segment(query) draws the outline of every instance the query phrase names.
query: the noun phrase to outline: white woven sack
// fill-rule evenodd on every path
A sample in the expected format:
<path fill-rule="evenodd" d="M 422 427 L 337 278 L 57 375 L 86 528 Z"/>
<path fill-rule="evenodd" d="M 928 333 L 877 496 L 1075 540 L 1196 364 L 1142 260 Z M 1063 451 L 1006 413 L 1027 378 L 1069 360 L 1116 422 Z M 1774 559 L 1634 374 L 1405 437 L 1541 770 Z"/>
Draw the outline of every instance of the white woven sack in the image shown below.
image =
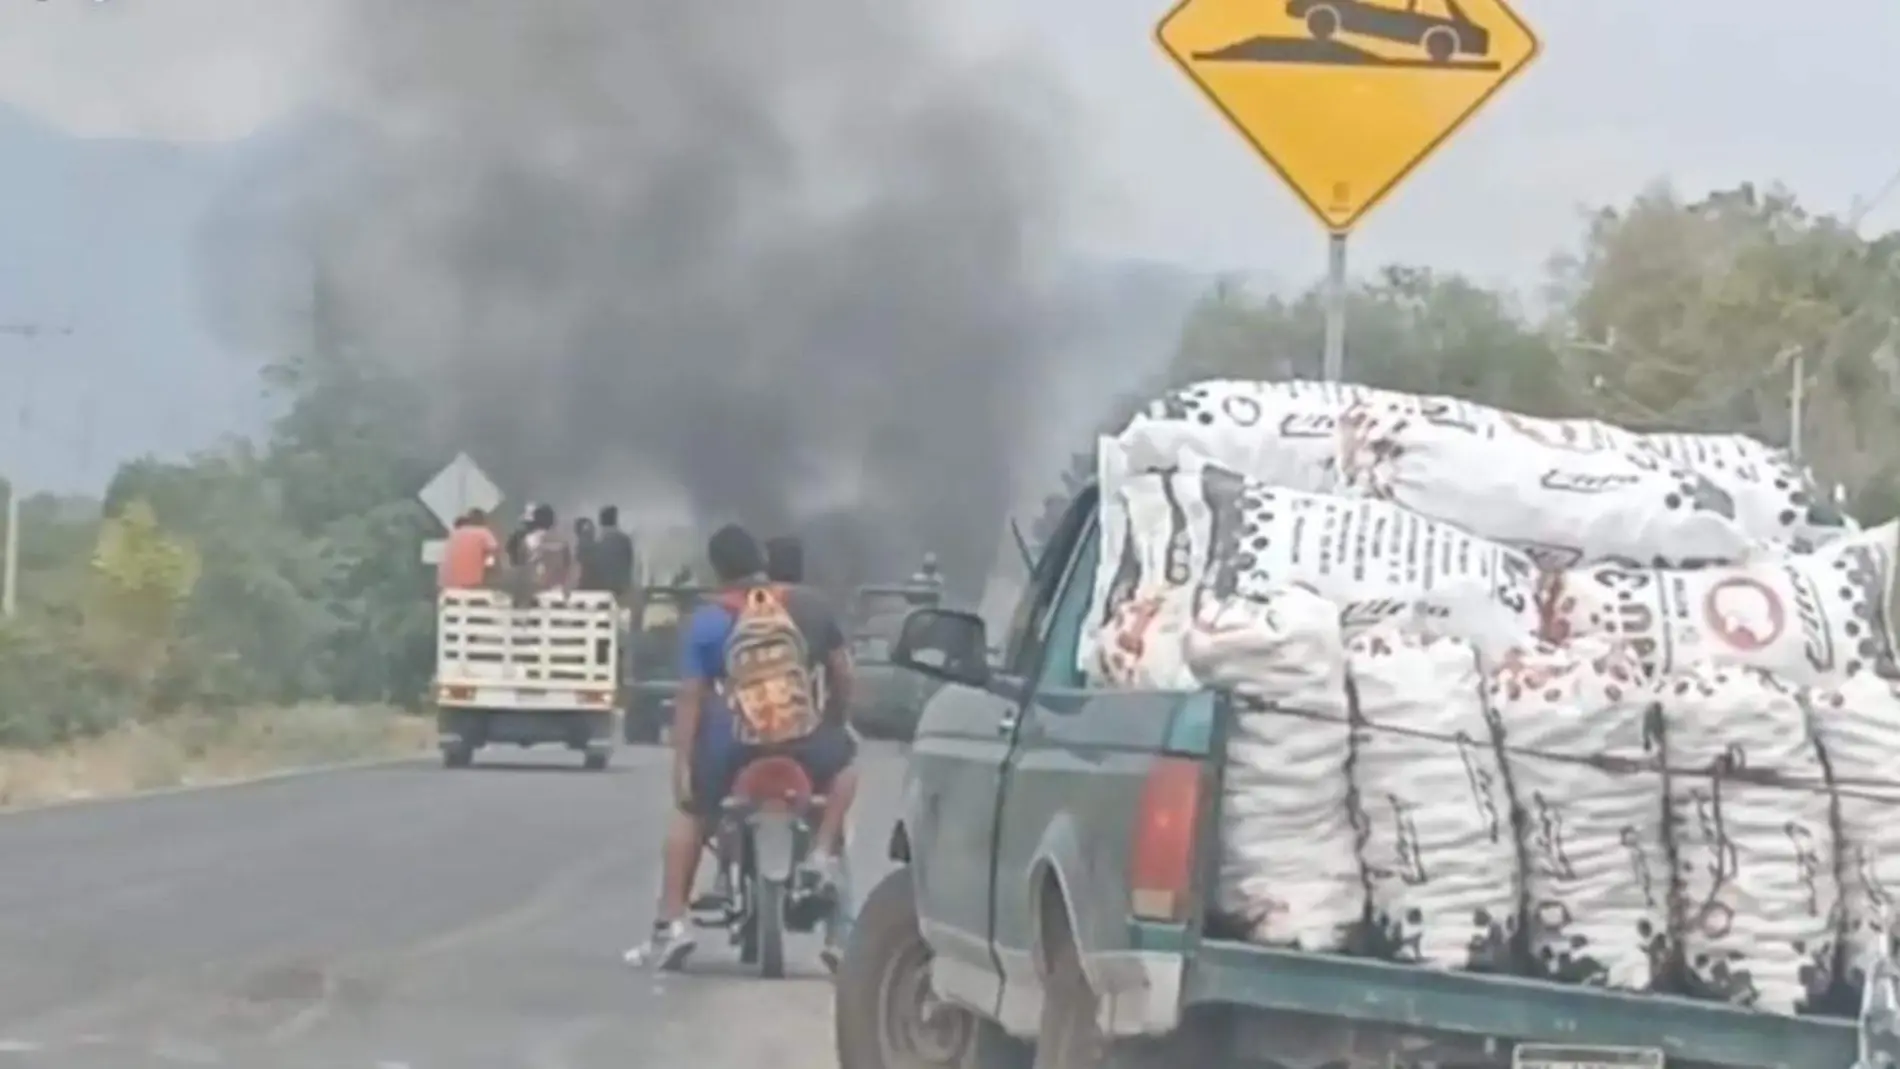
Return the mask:
<path fill-rule="evenodd" d="M 1348 643 L 1348 670 L 1358 707 L 1352 773 L 1362 830 L 1360 854 L 1367 878 L 1375 953 L 1444 970 L 1508 971 L 1522 903 L 1518 843 L 1512 821 L 1513 804 L 1482 694 L 1482 676 L 1474 648 L 1455 639 L 1428 639 L 1396 621 L 1358 635 Z"/>
<path fill-rule="evenodd" d="M 1348 946 L 1364 914 L 1365 888 L 1356 853 L 1346 771 L 1351 745 L 1338 611 L 1331 603 L 1307 590 L 1289 587 L 1264 598 L 1231 597 L 1207 603 L 1207 612 L 1187 637 L 1188 659 L 1205 685 L 1234 688 L 1237 704 L 1225 752 L 1220 865 L 1216 902 L 1221 913 L 1242 923 L 1254 942 L 1313 951 L 1338 951 Z"/>
<path fill-rule="evenodd" d="M 1670 680 L 1663 690 L 1665 751 L 1670 769 L 1670 826 L 1677 870 L 1675 928 L 1692 994 L 1786 1015 L 1808 1010 L 1832 985 L 1840 903 L 1834 805 L 1820 755 L 1797 693 L 1757 670 L 1702 666 Z"/>
<path fill-rule="evenodd" d="M 1755 549 L 1754 541 L 1734 518 L 1734 500 L 1705 480 L 1658 462 L 1653 456 L 1612 449 L 1583 450 L 1549 444 L 1544 437 L 1518 433 L 1512 421 L 1473 425 L 1434 418 L 1428 413 L 1365 402 L 1352 406 L 1341 420 L 1340 483 L 1359 495 L 1389 501 L 1521 551 L 1548 568 L 1568 568 L 1583 563 L 1614 561 L 1647 566 L 1696 566 L 1745 560 Z"/>
<path fill-rule="evenodd" d="M 1494 667 L 1485 688 L 1505 741 L 1507 766 L 1524 820 L 1527 940 L 1534 968 L 1551 979 L 1635 991 L 1655 990 L 1665 976 L 1672 949 L 1668 926 L 1670 870 L 1664 839 L 1665 792 L 1658 718 L 1652 715 L 1654 693 L 1634 660 L 1607 643 L 1584 641 L 1564 649 L 1523 650 Z"/>
<path fill-rule="evenodd" d="M 1888 613 L 1897 523 L 1836 540 L 1810 555 L 1789 555 L 1744 565 L 1686 571 L 1599 566 L 1561 572 L 1551 596 L 1546 638 L 1558 643 L 1599 635 L 1625 643 L 1640 656 L 1653 677 L 1659 680 L 1700 665 L 1760 668 L 1796 685 L 1825 684 L 1864 670 L 1895 674 Z"/>

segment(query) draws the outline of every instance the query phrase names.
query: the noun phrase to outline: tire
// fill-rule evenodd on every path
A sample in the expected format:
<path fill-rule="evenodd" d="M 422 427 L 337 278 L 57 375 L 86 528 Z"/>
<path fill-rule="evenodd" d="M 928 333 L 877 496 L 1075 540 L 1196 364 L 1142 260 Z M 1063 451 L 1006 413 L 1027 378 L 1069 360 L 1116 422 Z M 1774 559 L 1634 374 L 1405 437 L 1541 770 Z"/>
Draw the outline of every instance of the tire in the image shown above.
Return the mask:
<path fill-rule="evenodd" d="M 1027 1046 L 1004 1035 L 995 1025 L 949 1004 L 938 1004 L 938 1019 L 932 1024 L 909 1012 L 908 994 L 917 982 L 927 983 L 930 953 L 918 930 L 911 870 L 902 866 L 888 874 L 862 902 L 835 977 L 835 1041 L 840 1069 L 1029 1069 L 1030 1055 Z"/>
<path fill-rule="evenodd" d="M 1308 31 L 1315 40 L 1322 41 L 1330 40 L 1339 30 L 1341 21 L 1338 12 L 1330 6 L 1321 5 L 1310 9 L 1304 18 Z"/>
<path fill-rule="evenodd" d="M 584 769 L 591 771 L 602 771 L 608 768 L 611 754 L 607 751 L 591 750 L 585 753 L 583 764 Z"/>
<path fill-rule="evenodd" d="M 1109 1045 L 1099 1026 L 1096 1014 L 1096 999 L 1082 970 L 1079 955 L 1072 938 L 1063 933 L 1061 943 L 1055 948 L 1051 971 L 1045 983 L 1045 996 L 1040 1030 L 1032 1069 L 1105 1069 L 1109 1064 Z"/>
<path fill-rule="evenodd" d="M 467 769 L 472 764 L 473 752 L 472 748 L 465 744 L 459 744 L 442 748 L 442 759 L 443 767 L 447 769 Z"/>
<path fill-rule="evenodd" d="M 781 979 L 784 974 L 784 904 L 785 884 L 756 874 L 753 878 L 752 915 L 758 950 L 758 962 L 762 977 L 766 979 Z"/>
<path fill-rule="evenodd" d="M 1206 1021 L 1186 1020 L 1168 1036 L 1110 1040 L 1102 1031 L 1096 1016 L 1097 999 L 1081 967 L 1079 955 L 1073 940 L 1065 930 L 1054 951 L 1051 972 L 1045 983 L 1043 1014 L 1032 1069 L 1171 1069 L 1178 1066 L 1208 1066 L 1232 1064 L 1217 1057 L 1221 1049 Z"/>
<path fill-rule="evenodd" d="M 1427 31 L 1421 40 L 1421 46 L 1433 61 L 1441 64 L 1449 62 L 1456 53 L 1459 45 L 1458 35 L 1452 30 L 1444 27 L 1436 27 Z"/>

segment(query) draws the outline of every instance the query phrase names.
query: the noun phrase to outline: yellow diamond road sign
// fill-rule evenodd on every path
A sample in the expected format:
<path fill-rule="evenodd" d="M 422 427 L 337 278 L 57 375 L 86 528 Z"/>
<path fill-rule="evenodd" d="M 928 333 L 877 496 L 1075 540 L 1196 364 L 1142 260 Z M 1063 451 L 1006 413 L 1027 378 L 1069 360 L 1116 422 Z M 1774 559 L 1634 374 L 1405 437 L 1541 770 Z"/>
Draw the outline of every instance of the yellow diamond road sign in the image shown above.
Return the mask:
<path fill-rule="evenodd" d="M 1346 232 L 1537 55 L 1540 45 L 1530 27 L 1500 0 L 1181 0 L 1156 28 L 1159 44 L 1333 232 Z"/>

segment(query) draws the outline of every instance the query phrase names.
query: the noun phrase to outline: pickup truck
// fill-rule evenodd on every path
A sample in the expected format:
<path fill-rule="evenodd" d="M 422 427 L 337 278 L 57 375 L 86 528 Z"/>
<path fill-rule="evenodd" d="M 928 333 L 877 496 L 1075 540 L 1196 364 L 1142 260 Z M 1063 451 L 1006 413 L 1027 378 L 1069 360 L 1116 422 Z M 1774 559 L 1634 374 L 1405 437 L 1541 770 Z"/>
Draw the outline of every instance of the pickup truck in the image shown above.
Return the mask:
<path fill-rule="evenodd" d="M 1667 995 L 1644 995 L 1505 976 L 1442 972 L 1376 960 L 1274 948 L 1224 937 L 1210 907 L 1217 872 L 1224 741 L 1230 700 L 1221 694 L 1114 691 L 1088 688 L 1076 664 L 1100 552 L 1095 489 L 1079 494 L 1042 552 L 994 663 L 980 617 L 937 607 L 917 610 L 905 620 L 892 659 L 943 682 L 921 714 L 888 853 L 897 864 L 864 901 L 838 975 L 835 1024 L 840 1069 L 1271 1066 L 1286 1069 L 1509 1067 L 1516 1069 L 1864 1069 L 1895 1064 L 1894 981 L 1871 982 L 1858 1017 L 1789 1017 Z M 1894 976 L 1892 960 L 1875 963 L 1877 975 Z"/>
<path fill-rule="evenodd" d="M 538 594 L 529 604 L 517 605 L 507 592 L 487 589 L 450 589 L 439 593 L 437 617 L 437 652 L 433 691 L 438 713 L 439 748 L 446 768 L 467 768 L 478 750 L 489 745 L 560 745 L 582 753 L 585 768 L 597 771 L 608 767 L 617 734 L 621 616 L 611 594 L 587 592 Z"/>

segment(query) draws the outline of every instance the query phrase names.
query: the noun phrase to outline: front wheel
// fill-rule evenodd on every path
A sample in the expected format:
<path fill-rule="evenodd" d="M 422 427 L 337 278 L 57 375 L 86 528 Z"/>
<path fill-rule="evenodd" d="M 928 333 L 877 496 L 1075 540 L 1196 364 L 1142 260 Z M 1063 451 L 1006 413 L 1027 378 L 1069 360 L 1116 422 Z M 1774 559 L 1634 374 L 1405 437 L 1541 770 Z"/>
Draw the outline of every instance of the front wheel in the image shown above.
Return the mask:
<path fill-rule="evenodd" d="M 751 921 L 758 951 L 758 961 L 762 976 L 767 979 L 778 979 L 784 976 L 784 897 L 786 888 L 784 882 L 755 874 L 753 878 L 753 889 L 751 907 Z"/>
<path fill-rule="evenodd" d="M 835 978 L 835 1047 L 841 1069 L 1028 1069 L 1029 1055 L 1026 1046 L 1004 1035 L 998 1027 L 936 997 L 930 982 L 931 950 L 918 928 L 911 872 L 901 867 L 888 874 L 867 896 L 858 912 Z"/>

